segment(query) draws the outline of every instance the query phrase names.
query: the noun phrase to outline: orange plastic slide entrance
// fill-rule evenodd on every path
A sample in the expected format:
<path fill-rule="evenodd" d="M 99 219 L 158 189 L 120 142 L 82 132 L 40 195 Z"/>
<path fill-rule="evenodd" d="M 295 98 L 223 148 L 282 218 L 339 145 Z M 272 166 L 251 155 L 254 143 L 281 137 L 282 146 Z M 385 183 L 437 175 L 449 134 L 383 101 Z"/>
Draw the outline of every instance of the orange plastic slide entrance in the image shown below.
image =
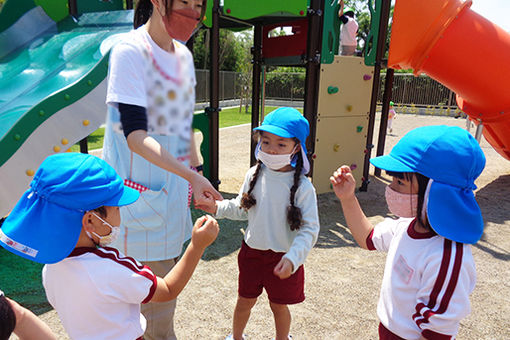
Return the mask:
<path fill-rule="evenodd" d="M 484 124 L 483 134 L 487 140 L 504 158 L 510 159 L 510 34 L 470 9 L 472 1 L 448 0 L 397 0 L 395 5 L 388 66 L 397 69 L 413 68 L 415 75 L 425 73 L 457 93 L 457 104 L 472 120 Z"/>

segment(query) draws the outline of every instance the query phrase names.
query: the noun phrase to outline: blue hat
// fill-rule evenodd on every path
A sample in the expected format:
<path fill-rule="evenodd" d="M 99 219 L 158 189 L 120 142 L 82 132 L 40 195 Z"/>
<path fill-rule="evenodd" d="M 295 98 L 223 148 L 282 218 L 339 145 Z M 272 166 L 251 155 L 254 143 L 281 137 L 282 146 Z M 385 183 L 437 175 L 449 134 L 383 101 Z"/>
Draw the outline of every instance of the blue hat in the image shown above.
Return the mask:
<path fill-rule="evenodd" d="M 103 160 L 91 155 L 76 153 L 63 153 L 47 157 L 37 171 L 31 183 L 31 188 L 26 191 L 4 222 L 0 230 L 0 244 L 12 253 L 39 263 L 53 263 L 58 262 L 68 256 L 74 248 L 78 240 L 82 227 L 82 219 L 85 212 L 104 206 L 121 206 L 133 203 L 139 196 L 139 192 L 123 185 L 123 181 L 113 168 Z"/>
<path fill-rule="evenodd" d="M 288 107 L 280 107 L 267 115 L 261 125 L 253 130 L 255 130 L 268 132 L 284 138 L 296 138 L 300 141 L 302 158 L 303 158 L 303 173 L 308 173 L 310 169 L 310 164 L 307 157 L 306 140 L 309 134 L 309 123 L 298 110 Z M 296 159 L 293 159 L 292 165 L 295 166 Z M 255 158 L 258 154 L 258 147 L 255 152 Z"/>
<path fill-rule="evenodd" d="M 373 165 L 386 171 L 401 172 L 416 172 L 430 178 L 427 206 L 427 215 L 431 226 L 440 235 L 448 239 L 463 243 L 475 243 L 481 238 L 483 231 L 483 221 L 480 209 L 475 199 L 473 191 L 476 187 L 474 181 L 481 173 L 485 166 L 485 157 L 478 143 L 467 131 L 457 127 L 452 127 L 444 126 L 431 126 L 416 128 L 408 133 L 394 146 L 389 155 L 382 156 L 370 159 Z"/>

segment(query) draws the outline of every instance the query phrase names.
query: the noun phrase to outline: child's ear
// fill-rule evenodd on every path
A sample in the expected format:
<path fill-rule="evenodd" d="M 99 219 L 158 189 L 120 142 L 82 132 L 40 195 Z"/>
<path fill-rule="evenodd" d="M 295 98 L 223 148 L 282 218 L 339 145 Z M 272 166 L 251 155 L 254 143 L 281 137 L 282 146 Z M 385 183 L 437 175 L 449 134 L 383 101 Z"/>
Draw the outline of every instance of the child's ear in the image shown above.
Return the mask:
<path fill-rule="evenodd" d="M 95 231 L 95 225 L 94 227 L 92 216 L 93 216 L 90 212 L 86 212 L 83 217 L 82 220 L 82 225 L 85 230 L 91 232 L 91 231 Z"/>

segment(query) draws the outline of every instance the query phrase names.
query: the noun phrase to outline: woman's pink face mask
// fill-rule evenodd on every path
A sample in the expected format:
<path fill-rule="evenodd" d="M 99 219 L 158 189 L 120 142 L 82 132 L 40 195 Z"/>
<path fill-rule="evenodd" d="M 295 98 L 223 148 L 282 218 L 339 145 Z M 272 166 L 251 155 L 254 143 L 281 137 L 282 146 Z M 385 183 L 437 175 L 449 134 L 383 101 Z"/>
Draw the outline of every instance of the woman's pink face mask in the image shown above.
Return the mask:
<path fill-rule="evenodd" d="M 169 35 L 174 39 L 176 39 L 182 42 L 186 42 L 191 36 L 195 28 L 200 20 L 200 12 L 192 9 L 173 9 L 170 13 L 163 16 L 163 21 L 166 30 Z"/>

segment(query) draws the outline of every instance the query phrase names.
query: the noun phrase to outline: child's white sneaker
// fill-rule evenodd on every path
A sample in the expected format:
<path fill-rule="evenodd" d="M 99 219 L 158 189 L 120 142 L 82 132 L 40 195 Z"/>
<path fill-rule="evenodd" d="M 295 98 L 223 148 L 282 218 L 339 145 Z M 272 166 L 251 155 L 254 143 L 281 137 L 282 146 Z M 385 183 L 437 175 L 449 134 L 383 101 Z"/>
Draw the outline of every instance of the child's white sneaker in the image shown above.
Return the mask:
<path fill-rule="evenodd" d="M 226 340 L 234 340 L 233 334 L 229 334 L 225 339 Z M 247 340 L 247 338 L 246 334 L 243 334 L 243 335 L 242 339 L 245 340 Z"/>

